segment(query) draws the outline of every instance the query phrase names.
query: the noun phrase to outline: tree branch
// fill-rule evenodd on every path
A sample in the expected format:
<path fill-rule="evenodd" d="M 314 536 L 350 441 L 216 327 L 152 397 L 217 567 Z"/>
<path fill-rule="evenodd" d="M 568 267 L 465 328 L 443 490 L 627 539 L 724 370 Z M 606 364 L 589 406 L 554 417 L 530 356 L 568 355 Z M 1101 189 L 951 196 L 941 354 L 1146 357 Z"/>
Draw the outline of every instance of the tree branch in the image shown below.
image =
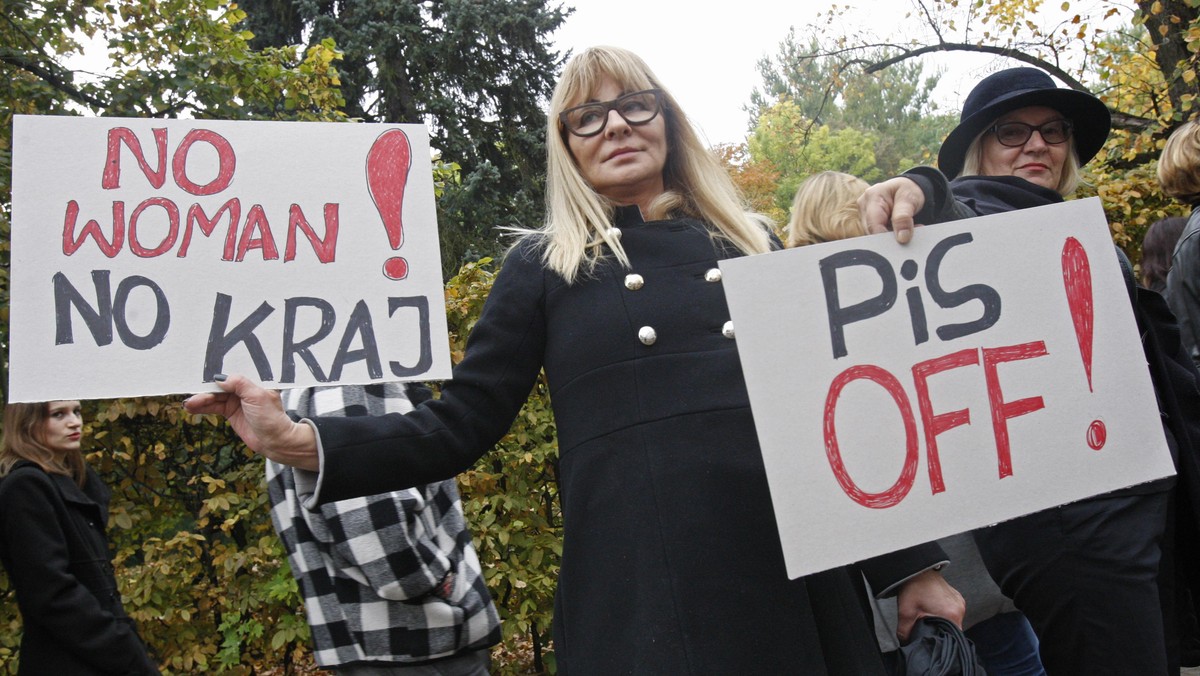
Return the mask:
<path fill-rule="evenodd" d="M 901 49 L 895 56 L 865 65 L 863 71 L 868 74 L 878 72 L 903 61 L 932 53 L 961 51 L 988 54 L 1009 58 L 1041 69 L 1056 77 L 1074 90 L 1091 93 L 1087 86 L 1055 64 L 1016 49 L 995 46 L 964 43 L 940 42 L 934 45 L 929 45 L 914 49 L 903 49 L 893 45 L 892 49 Z M 1157 124 L 1155 120 L 1126 114 L 1110 108 L 1114 128 L 1139 132 L 1147 131 Z"/>
<path fill-rule="evenodd" d="M 31 74 L 49 86 L 65 95 L 76 102 L 96 108 L 105 109 L 108 103 L 81 91 L 71 83 L 65 80 L 61 75 L 23 54 L 4 51 L 0 53 L 0 62 Z"/>

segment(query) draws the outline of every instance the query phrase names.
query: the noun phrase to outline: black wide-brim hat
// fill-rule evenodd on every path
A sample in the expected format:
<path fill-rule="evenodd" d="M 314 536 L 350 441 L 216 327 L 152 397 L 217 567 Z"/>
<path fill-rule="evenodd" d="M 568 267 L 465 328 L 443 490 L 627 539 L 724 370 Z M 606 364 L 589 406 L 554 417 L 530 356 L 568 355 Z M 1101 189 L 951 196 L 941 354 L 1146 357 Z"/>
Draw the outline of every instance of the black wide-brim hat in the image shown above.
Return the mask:
<path fill-rule="evenodd" d="M 1073 125 L 1072 139 L 1081 165 L 1093 158 L 1103 146 L 1111 128 L 1111 116 L 1107 107 L 1093 94 L 1066 88 L 1059 88 L 1048 74 L 1036 68 L 1021 67 L 1003 70 L 986 77 L 970 92 L 963 107 L 959 125 L 947 136 L 940 149 L 938 159 L 939 169 L 950 179 L 956 178 L 962 170 L 967 149 L 976 137 L 1003 115 L 1017 109 L 1032 106 L 1045 106 L 1061 112 Z"/>

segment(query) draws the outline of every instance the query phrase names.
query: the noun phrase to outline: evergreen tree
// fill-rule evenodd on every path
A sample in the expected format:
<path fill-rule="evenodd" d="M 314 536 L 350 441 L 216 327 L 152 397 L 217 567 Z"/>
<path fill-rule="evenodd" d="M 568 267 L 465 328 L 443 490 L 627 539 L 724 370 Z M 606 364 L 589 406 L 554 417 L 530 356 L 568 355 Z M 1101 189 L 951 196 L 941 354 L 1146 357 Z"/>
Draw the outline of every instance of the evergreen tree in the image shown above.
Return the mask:
<path fill-rule="evenodd" d="M 564 58 L 551 48 L 549 35 L 560 26 L 570 11 L 542 0 L 246 0 L 240 3 L 249 16 L 246 25 L 255 35 L 253 45 L 263 47 L 333 39 L 344 58 L 338 63 L 348 117 L 372 122 L 425 123 L 429 128 L 433 147 L 461 168 L 461 182 L 447 185 L 439 205 L 445 271 L 457 270 L 461 262 L 500 251 L 500 227 L 537 226 L 543 218 L 545 106 Z"/>

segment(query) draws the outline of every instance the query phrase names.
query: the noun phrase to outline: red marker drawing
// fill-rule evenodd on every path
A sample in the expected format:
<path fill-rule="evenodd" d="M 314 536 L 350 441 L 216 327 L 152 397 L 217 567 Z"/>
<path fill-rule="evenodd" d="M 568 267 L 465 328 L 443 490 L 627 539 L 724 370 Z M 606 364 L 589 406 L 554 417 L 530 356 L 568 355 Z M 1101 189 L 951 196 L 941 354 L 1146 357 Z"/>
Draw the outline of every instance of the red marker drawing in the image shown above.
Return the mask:
<path fill-rule="evenodd" d="M 383 222 L 392 250 L 398 250 L 404 242 L 402 214 L 404 195 L 408 174 L 411 164 L 411 150 L 408 138 L 402 130 L 390 129 L 381 134 L 375 141 L 368 153 L 366 163 L 368 189 Z M 408 262 L 402 257 L 397 256 L 386 259 L 383 268 L 384 276 L 394 280 L 402 280 L 408 276 Z"/>
<path fill-rule="evenodd" d="M 1073 237 L 1068 237 L 1063 246 L 1061 262 L 1067 300 L 1074 326 L 1076 336 L 1090 391 L 1093 391 L 1092 366 L 1094 323 L 1094 310 L 1091 273 L 1089 259 L 1081 243 Z M 1094 419 L 1089 426 L 1087 433 L 1088 446 L 1097 451 L 1104 446 L 1107 434 L 1103 421 Z"/>

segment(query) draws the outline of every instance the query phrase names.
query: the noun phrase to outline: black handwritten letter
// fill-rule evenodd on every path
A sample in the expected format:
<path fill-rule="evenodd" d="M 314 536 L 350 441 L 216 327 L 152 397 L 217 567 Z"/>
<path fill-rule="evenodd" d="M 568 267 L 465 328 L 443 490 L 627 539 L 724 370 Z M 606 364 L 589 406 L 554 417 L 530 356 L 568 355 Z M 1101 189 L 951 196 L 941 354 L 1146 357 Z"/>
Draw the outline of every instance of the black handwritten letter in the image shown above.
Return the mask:
<path fill-rule="evenodd" d="M 417 364 L 410 368 L 394 361 L 389 361 L 389 368 L 395 376 L 402 377 L 424 373 L 429 369 L 432 363 L 431 340 L 429 321 L 429 314 L 428 299 L 423 296 L 389 298 L 389 317 L 393 316 L 398 309 L 405 307 L 416 307 L 419 313 L 420 347 L 420 356 Z"/>
<path fill-rule="evenodd" d="M 978 300 L 983 306 L 983 312 L 980 318 L 970 322 L 941 326 L 936 331 L 939 338 L 946 341 L 983 331 L 996 324 L 1001 314 L 1001 297 L 994 288 L 981 284 L 968 285 L 955 291 L 947 291 L 942 288 L 938 277 L 939 269 L 944 257 L 952 247 L 973 242 L 971 233 L 960 233 L 943 240 L 933 247 L 927 260 L 925 271 L 926 284 L 933 299 L 942 309 L 957 307 L 973 300 Z"/>
<path fill-rule="evenodd" d="M 53 288 L 55 303 L 56 335 L 55 345 L 71 344 L 74 342 L 70 311 L 73 304 L 90 331 L 97 346 L 111 345 L 113 337 L 112 314 L 112 300 L 110 282 L 110 270 L 95 270 L 91 273 L 96 295 L 96 309 L 90 305 L 61 272 L 53 274 Z"/>
<path fill-rule="evenodd" d="M 264 301 L 255 311 L 231 331 L 226 331 L 228 325 L 232 299 L 229 295 L 218 293 L 214 308 L 214 314 L 206 351 L 203 373 L 203 382 L 211 382 L 215 374 L 223 372 L 224 357 L 237 343 L 243 343 L 250 354 L 261 381 L 273 381 L 273 375 L 269 362 L 260 342 L 253 332 L 261 322 L 273 312 L 274 308 Z"/>
<path fill-rule="evenodd" d="M 830 255 L 819 262 L 824 290 L 834 358 L 840 358 L 847 355 L 844 332 L 844 327 L 849 324 L 882 314 L 893 306 L 897 298 L 897 284 L 893 268 L 883 255 L 867 250 L 849 250 Z M 878 296 L 844 308 L 840 304 L 837 275 L 839 269 L 857 265 L 864 265 L 872 268 L 877 272 L 883 287 Z"/>
<path fill-rule="evenodd" d="M 135 275 L 125 279 L 119 284 L 113 303 L 115 326 L 123 344 L 137 350 L 148 350 L 158 345 L 164 340 L 170 325 L 170 310 L 165 294 L 157 284 L 143 276 Z M 138 336 L 128 326 L 126 309 L 130 292 L 137 286 L 149 288 L 155 297 L 155 322 L 147 336 Z"/>
<path fill-rule="evenodd" d="M 382 368 L 371 317 L 365 301 L 360 300 L 355 306 L 342 337 L 330 374 L 332 379 L 340 379 L 343 368 L 348 363 L 365 360 L 370 378 L 377 379 L 382 377 Z M 349 349 L 356 335 L 361 337 L 362 348 L 355 350 Z"/>
<path fill-rule="evenodd" d="M 283 346 L 283 360 L 281 368 L 281 383 L 295 383 L 295 356 L 299 355 L 319 383 L 330 381 L 309 348 L 323 339 L 331 332 L 335 322 L 335 312 L 331 304 L 322 299 L 310 297 L 298 297 L 285 299 L 285 312 Z M 299 307 L 313 307 L 321 312 L 321 322 L 315 334 L 298 342 L 294 338 L 296 315 Z"/>

